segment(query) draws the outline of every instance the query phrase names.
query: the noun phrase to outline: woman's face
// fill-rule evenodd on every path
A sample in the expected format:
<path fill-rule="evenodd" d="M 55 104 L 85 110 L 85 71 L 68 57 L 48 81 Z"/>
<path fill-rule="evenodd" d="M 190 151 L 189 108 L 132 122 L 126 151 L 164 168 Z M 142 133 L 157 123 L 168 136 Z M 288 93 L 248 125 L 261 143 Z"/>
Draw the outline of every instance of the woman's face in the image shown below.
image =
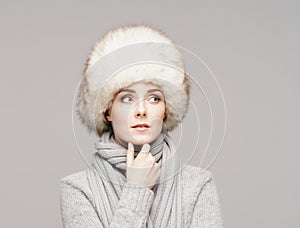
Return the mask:
<path fill-rule="evenodd" d="M 161 132 L 165 115 L 165 103 L 164 96 L 161 89 L 151 83 L 138 82 L 124 88 L 116 95 L 108 112 L 107 119 L 112 122 L 112 126 L 114 133 L 114 138 L 117 143 L 127 148 L 128 141 L 135 145 L 141 145 L 152 142 L 158 137 Z"/>

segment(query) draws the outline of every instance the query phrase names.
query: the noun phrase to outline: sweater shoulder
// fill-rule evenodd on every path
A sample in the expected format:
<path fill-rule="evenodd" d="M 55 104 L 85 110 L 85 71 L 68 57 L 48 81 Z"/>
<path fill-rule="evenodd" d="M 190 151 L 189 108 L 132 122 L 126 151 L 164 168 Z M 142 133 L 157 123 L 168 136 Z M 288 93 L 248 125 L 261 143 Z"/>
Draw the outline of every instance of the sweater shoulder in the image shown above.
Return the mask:
<path fill-rule="evenodd" d="M 70 183 L 77 182 L 83 182 L 81 181 L 85 180 L 86 176 L 86 170 L 81 170 L 83 171 L 79 171 L 68 175 L 60 179 L 60 182 Z"/>
<path fill-rule="evenodd" d="M 88 194 L 91 193 L 91 192 L 88 181 L 87 176 L 86 170 L 84 170 L 82 171 L 76 172 L 72 174 L 66 176 L 61 179 L 60 178 L 60 182 L 61 186 L 66 186 L 66 185 L 80 190 Z"/>
<path fill-rule="evenodd" d="M 203 168 L 191 165 L 186 165 L 186 166 L 182 168 L 182 180 L 184 185 L 189 185 L 190 187 L 194 185 L 197 185 L 194 187 L 201 188 L 207 182 L 213 178 L 213 174 L 211 171 L 204 169 Z"/>

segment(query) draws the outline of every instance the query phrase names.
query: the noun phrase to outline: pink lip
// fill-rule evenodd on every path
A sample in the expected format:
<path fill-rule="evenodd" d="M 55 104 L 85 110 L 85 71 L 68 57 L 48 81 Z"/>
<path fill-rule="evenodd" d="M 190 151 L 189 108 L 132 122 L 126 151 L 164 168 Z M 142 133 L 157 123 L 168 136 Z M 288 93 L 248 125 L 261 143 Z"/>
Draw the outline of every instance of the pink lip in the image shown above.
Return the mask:
<path fill-rule="evenodd" d="M 136 128 L 143 129 L 150 128 L 150 126 L 148 124 L 144 123 L 140 123 L 138 124 L 137 124 L 133 126 L 132 127 L 132 128 Z"/>
<path fill-rule="evenodd" d="M 148 130 L 151 128 L 145 127 L 136 127 L 132 129 L 135 131 L 142 132 L 150 131 Z"/>

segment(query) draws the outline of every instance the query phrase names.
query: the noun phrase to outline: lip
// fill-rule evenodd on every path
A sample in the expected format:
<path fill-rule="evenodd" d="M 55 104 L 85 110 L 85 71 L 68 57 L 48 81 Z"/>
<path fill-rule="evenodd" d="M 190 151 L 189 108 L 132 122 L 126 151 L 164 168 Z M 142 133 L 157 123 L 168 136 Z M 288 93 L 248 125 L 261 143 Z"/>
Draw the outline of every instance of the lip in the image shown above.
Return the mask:
<path fill-rule="evenodd" d="M 139 123 L 137 124 L 132 126 L 132 128 L 150 128 L 150 126 L 146 123 Z"/>
<path fill-rule="evenodd" d="M 137 124 L 131 127 L 131 128 L 135 130 L 135 131 L 144 132 L 150 129 L 150 126 L 146 123 L 141 123 Z"/>

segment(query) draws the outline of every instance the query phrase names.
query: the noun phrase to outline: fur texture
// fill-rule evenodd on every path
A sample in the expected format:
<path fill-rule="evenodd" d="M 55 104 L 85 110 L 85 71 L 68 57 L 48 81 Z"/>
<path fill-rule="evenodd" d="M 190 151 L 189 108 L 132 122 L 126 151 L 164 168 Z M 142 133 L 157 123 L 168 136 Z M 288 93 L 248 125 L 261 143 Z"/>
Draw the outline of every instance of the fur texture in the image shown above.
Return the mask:
<path fill-rule="evenodd" d="M 166 101 L 166 112 L 167 118 L 165 119 L 164 130 L 169 131 L 173 130 L 184 117 L 188 109 L 189 97 L 190 83 L 185 72 L 185 67 L 180 52 L 175 46 L 172 40 L 158 30 L 146 25 L 132 25 L 117 28 L 109 31 L 96 43 L 87 60 L 79 90 L 77 100 L 77 113 L 83 124 L 87 126 L 89 132 L 95 131 L 100 137 L 104 131 L 112 130 L 106 121 L 104 115 L 114 97 L 119 90 L 131 84 L 139 81 L 150 82 L 160 87 L 163 91 Z"/>

